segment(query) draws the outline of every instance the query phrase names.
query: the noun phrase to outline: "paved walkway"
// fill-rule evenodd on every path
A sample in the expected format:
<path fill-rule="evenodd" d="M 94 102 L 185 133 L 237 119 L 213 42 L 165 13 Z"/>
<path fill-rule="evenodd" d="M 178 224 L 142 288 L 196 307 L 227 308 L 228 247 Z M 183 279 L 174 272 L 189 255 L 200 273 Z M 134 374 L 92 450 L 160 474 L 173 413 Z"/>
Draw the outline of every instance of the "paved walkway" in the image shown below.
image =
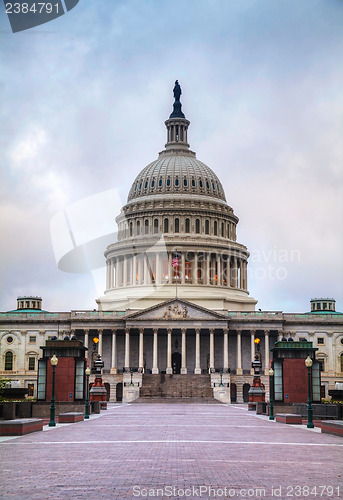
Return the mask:
<path fill-rule="evenodd" d="M 271 499 L 308 498 L 312 499 L 343 498 L 343 439 L 299 426 L 293 426 L 271 422 L 248 411 L 246 405 L 155 404 L 125 405 L 113 404 L 99 416 L 92 416 L 90 420 L 74 424 L 61 424 L 54 428 L 45 427 L 46 431 L 15 438 L 0 438 L 1 468 L 0 497 L 7 499 L 65 499 L 84 498 L 88 500 L 99 499 L 162 498 L 230 498 Z"/>

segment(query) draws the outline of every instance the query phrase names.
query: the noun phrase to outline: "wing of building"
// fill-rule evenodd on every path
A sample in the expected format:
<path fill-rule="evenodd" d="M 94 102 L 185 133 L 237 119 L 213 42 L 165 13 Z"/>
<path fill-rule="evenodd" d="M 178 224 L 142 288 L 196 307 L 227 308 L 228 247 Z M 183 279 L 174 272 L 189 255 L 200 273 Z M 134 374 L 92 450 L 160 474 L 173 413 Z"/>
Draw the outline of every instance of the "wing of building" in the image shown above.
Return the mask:
<path fill-rule="evenodd" d="M 36 395 L 38 360 L 41 356 L 40 347 L 53 338 L 75 338 L 84 341 L 90 365 L 100 353 L 104 362 L 104 380 L 107 385 L 110 401 L 121 400 L 125 387 L 138 387 L 131 398 L 178 397 L 211 400 L 214 387 L 226 387 L 226 401 L 237 402 L 247 401 L 252 375 L 251 362 L 258 356 L 263 366 L 262 381 L 268 389 L 268 371 L 270 367 L 270 350 L 278 340 L 310 340 L 318 350 L 316 355 L 321 367 L 322 396 L 327 396 L 330 389 L 343 380 L 343 315 L 336 312 L 334 299 L 312 299 L 310 312 L 301 314 L 255 311 L 256 300 L 249 295 L 247 277 L 249 250 L 236 239 L 237 217 L 226 199 L 222 184 L 212 169 L 196 158 L 188 143 L 189 122 L 183 113 L 180 98 L 181 88 L 176 84 L 174 90 L 173 112 L 166 121 L 167 141 L 158 158 L 143 169 L 133 182 L 127 201 L 117 218 L 118 240 L 104 249 L 107 269 L 105 294 L 97 300 L 98 311 L 43 312 L 40 297 L 19 297 L 16 310 L 0 313 L 0 375 L 16 381 Z"/>

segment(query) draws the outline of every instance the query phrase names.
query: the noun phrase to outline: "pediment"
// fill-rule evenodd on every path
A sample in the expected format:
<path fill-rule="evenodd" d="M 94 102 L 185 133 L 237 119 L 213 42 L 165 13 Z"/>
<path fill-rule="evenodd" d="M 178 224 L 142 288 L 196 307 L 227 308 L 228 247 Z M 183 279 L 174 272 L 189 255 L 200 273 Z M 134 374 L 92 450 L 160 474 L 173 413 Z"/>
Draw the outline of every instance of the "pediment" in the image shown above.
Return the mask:
<path fill-rule="evenodd" d="M 153 320 L 178 321 L 182 320 L 197 321 L 219 321 L 217 320 L 227 321 L 226 317 L 220 314 L 194 304 L 190 302 L 179 299 L 173 299 L 141 311 L 132 314 L 126 319 L 137 321 Z"/>

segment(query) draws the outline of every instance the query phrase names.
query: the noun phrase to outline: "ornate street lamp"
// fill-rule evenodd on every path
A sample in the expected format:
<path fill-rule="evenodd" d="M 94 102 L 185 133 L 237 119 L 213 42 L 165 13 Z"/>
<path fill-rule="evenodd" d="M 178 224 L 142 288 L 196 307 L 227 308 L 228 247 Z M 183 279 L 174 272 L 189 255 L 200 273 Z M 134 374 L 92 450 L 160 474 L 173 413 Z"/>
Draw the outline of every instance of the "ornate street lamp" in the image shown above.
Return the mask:
<path fill-rule="evenodd" d="M 223 387 L 224 386 L 222 380 L 223 375 L 223 371 L 224 370 L 220 369 L 220 382 L 219 387 Z"/>
<path fill-rule="evenodd" d="M 307 368 L 308 372 L 308 395 L 307 412 L 307 416 L 308 420 L 307 424 L 307 428 L 314 428 L 313 419 L 312 395 L 311 386 L 311 374 L 313 362 L 309 355 L 308 355 L 305 361 L 305 364 Z"/>
<path fill-rule="evenodd" d="M 56 426 L 55 417 L 55 369 L 58 363 L 58 359 L 54 353 L 50 361 L 52 366 L 53 373 L 52 371 L 52 392 L 50 410 L 50 420 L 48 425 L 51 427 Z"/>
<path fill-rule="evenodd" d="M 89 367 L 87 367 L 85 371 L 86 377 L 86 393 L 85 412 L 85 419 L 89 419 L 89 405 L 90 407 L 89 398 L 89 378 L 91 371 Z"/>
<path fill-rule="evenodd" d="M 133 386 L 134 386 L 133 381 L 133 370 L 131 367 L 130 372 L 131 377 L 130 384 L 128 385 Z"/>
<path fill-rule="evenodd" d="M 270 411 L 269 420 L 275 420 L 274 415 L 274 370 L 271 368 L 270 367 L 269 374 L 269 382 L 270 402 Z"/>

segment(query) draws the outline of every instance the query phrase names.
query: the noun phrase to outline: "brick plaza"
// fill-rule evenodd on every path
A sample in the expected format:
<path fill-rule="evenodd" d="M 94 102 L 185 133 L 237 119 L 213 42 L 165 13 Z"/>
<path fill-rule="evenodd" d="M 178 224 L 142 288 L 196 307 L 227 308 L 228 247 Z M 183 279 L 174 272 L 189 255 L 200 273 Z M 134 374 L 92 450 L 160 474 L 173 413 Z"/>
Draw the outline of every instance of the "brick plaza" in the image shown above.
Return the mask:
<path fill-rule="evenodd" d="M 16 438 L 0 438 L 1 468 L 0 497 L 6 499 L 65 499 L 83 498 L 87 499 L 172 498 L 343 498 L 343 438 L 320 433 L 319 429 L 307 430 L 305 426 L 294 426 L 271 422 L 266 418 L 247 411 L 247 405 L 195 404 L 112 404 L 99 415 L 93 415 L 90 420 L 73 424 L 59 424 L 54 428 L 44 427 L 44 431 Z"/>

